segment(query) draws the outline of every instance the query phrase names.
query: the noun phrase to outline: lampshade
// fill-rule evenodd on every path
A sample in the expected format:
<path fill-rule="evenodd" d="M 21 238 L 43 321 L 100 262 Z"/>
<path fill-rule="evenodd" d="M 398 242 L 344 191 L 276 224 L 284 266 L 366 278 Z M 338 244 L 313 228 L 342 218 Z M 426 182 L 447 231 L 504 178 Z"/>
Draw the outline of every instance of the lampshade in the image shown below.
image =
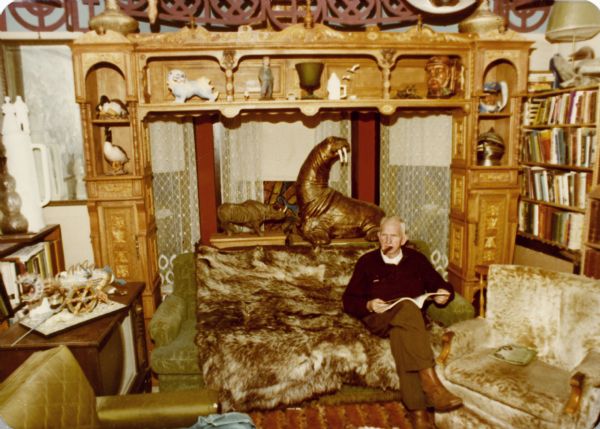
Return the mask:
<path fill-rule="evenodd" d="M 589 1 L 584 0 L 562 1 L 557 0 L 554 4 L 551 10 L 545 35 L 548 41 L 553 42 L 568 42 L 586 40 L 592 38 L 600 31 L 600 11 L 594 4 Z"/>

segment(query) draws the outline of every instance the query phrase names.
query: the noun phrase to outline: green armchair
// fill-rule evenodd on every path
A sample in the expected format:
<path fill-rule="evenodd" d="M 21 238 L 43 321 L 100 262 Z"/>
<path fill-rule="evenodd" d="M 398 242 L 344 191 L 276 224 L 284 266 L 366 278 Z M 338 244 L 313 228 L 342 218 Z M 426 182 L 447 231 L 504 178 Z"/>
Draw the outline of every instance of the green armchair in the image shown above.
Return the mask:
<path fill-rule="evenodd" d="M 198 362 L 198 351 L 194 340 L 196 333 L 196 298 L 197 288 L 194 252 L 179 254 L 173 261 L 174 283 L 173 293 L 167 297 L 157 309 L 150 323 L 149 329 L 154 345 L 150 358 L 151 368 L 158 377 L 160 391 L 196 390 L 203 388 L 204 384 Z"/>
<path fill-rule="evenodd" d="M 90 429 L 101 428 L 160 429 L 188 427 L 197 422 L 199 416 L 218 412 L 216 393 L 211 391 L 152 393 L 96 397 L 92 388 L 74 356 L 66 346 L 62 345 L 58 347 L 34 353 L 5 380 L 0 385 L 0 418 L 13 429 L 65 428 Z"/>

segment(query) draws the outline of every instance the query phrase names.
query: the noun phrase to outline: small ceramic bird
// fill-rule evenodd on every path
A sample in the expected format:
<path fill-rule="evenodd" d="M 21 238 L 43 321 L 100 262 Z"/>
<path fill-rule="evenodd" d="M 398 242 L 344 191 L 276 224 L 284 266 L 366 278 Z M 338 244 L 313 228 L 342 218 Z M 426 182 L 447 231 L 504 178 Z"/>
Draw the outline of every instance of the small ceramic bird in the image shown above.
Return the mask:
<path fill-rule="evenodd" d="M 103 153 L 106 160 L 110 163 L 112 171 L 111 172 L 112 174 L 117 175 L 126 174 L 124 166 L 129 160 L 128 156 L 124 149 L 121 147 L 112 143 L 112 133 L 109 128 L 105 128 L 105 141 L 103 147 Z"/>
<path fill-rule="evenodd" d="M 97 115 L 99 119 L 127 118 L 128 112 L 126 105 L 121 101 L 117 99 L 112 100 L 105 95 L 101 95 L 99 104 L 96 107 Z"/>

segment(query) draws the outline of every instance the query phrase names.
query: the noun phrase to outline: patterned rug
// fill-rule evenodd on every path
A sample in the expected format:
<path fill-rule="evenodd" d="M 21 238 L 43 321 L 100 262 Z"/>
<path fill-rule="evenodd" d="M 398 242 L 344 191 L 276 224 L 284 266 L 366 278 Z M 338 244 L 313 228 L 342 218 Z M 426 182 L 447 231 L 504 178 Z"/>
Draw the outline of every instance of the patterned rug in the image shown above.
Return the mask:
<path fill-rule="evenodd" d="M 278 410 L 262 412 L 253 412 L 249 413 L 258 429 L 357 429 L 363 427 L 389 429 L 407 429 L 411 428 L 405 409 L 400 402 L 386 402 L 382 403 L 329 405 L 318 405 L 301 408 L 290 408 L 283 410 Z"/>

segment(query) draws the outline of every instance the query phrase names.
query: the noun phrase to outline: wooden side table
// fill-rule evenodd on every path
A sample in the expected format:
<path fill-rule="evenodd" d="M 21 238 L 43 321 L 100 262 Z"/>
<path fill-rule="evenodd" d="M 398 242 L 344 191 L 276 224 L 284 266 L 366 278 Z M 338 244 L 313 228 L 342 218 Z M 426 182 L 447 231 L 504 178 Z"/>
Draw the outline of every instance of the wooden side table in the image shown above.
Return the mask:
<path fill-rule="evenodd" d="M 141 282 L 130 282 L 123 288 L 128 291 L 126 295 L 111 296 L 112 300 L 125 304 L 126 307 L 116 312 L 85 323 L 52 336 L 46 337 L 34 331 L 14 345 L 12 343 L 29 330 L 17 323 L 0 334 L 0 382 L 9 375 L 34 352 L 62 345 L 68 346 L 86 375 L 97 396 L 149 391 L 150 387 L 150 372 L 145 344 L 143 311 L 141 295 L 145 285 Z"/>

